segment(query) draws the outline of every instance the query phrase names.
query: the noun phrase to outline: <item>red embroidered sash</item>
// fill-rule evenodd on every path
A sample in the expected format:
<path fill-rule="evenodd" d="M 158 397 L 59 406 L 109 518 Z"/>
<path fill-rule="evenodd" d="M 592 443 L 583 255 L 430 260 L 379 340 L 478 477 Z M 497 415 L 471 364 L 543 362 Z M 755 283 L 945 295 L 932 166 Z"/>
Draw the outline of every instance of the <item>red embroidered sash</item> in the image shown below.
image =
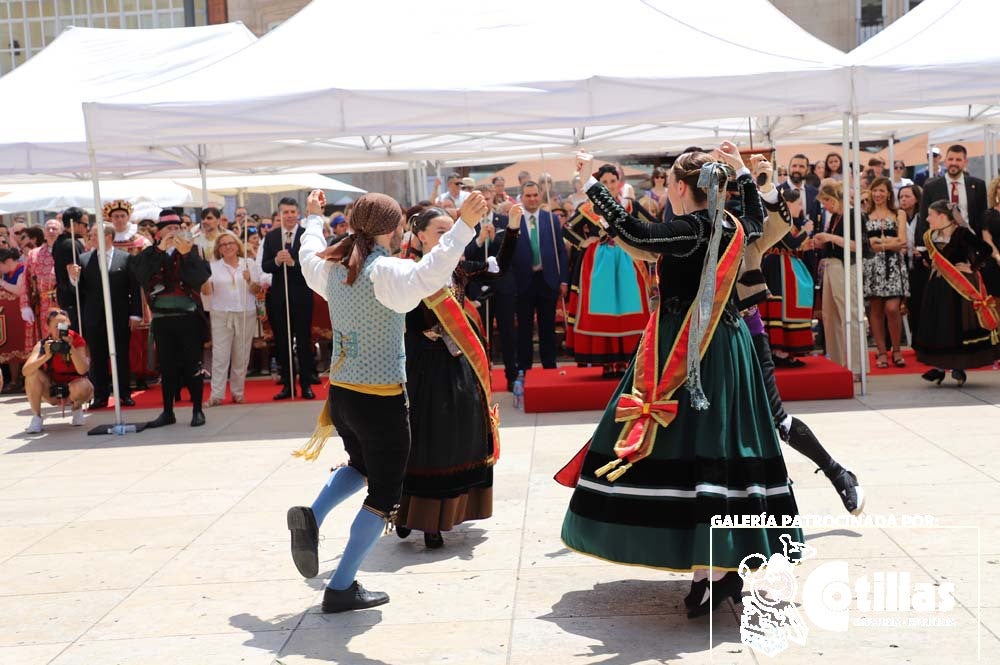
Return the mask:
<path fill-rule="evenodd" d="M 924 242 L 932 261 L 934 267 L 955 291 L 966 300 L 971 302 L 980 325 L 991 333 L 991 340 L 993 344 L 1000 343 L 1000 314 L 995 297 L 987 293 L 981 276 L 977 275 L 979 283 L 977 287 L 960 271 L 937 249 L 932 240 L 930 229 L 924 235 Z"/>
<path fill-rule="evenodd" d="M 648 322 L 637 352 L 631 393 L 622 393 L 619 397 L 614 419 L 625 424 L 614 448 L 617 458 L 596 471 L 595 476 L 600 477 L 606 474 L 610 482 L 617 480 L 635 463 L 650 455 L 654 446 L 657 427 L 668 427 L 677 415 L 678 401 L 671 398 L 687 379 L 687 352 L 692 316 L 696 302 L 689 307 L 681 328 L 666 359 L 659 382 L 655 383 L 658 363 L 659 333 L 659 317 L 655 311 Z M 741 225 L 737 223 L 735 232 L 720 257 L 716 272 L 716 288 L 708 328 L 700 346 L 700 355 L 703 357 L 713 337 L 725 306 L 731 295 L 743 253 L 744 232 Z M 627 463 L 616 469 L 623 460 Z"/>
<path fill-rule="evenodd" d="M 500 448 L 498 427 L 499 423 L 499 404 L 491 404 L 492 398 L 490 364 L 481 339 L 475 330 L 469 315 L 446 286 L 424 300 L 425 305 L 433 312 L 444 329 L 459 348 L 470 364 L 483 390 L 485 402 L 488 412 L 494 445 L 492 453 L 492 463 L 499 461 Z"/>

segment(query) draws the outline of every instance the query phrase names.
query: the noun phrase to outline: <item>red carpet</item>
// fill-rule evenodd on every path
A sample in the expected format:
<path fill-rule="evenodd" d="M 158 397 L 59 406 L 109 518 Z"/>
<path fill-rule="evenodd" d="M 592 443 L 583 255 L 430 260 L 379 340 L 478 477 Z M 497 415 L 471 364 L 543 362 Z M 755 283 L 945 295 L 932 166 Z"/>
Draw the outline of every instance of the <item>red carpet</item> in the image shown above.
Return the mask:
<path fill-rule="evenodd" d="M 902 352 L 903 357 L 907 364 L 904 368 L 896 367 L 891 363 L 891 353 L 887 358 L 889 362 L 889 367 L 880 369 L 875 367 L 875 352 L 869 352 L 869 362 L 870 374 L 874 376 L 909 374 L 922 374 L 932 367 L 917 362 L 915 351 L 906 347 Z M 992 370 L 991 365 L 966 371 Z"/>
<path fill-rule="evenodd" d="M 532 413 L 589 410 L 604 410 L 618 383 L 618 379 L 608 380 L 601 378 L 602 368 L 582 368 L 567 366 L 554 369 L 533 369 L 528 375 L 525 386 L 524 411 Z M 809 357 L 803 359 L 807 366 L 794 369 L 778 369 L 775 377 L 782 397 L 785 401 L 805 400 L 844 399 L 853 397 L 854 393 L 852 374 L 844 368 L 822 357 Z M 506 388 L 506 381 L 502 369 L 493 369 L 494 388 L 499 392 Z"/>
<path fill-rule="evenodd" d="M 271 377 L 251 378 L 246 381 L 245 388 L 245 403 L 272 403 L 274 394 L 278 393 L 281 389 L 280 385 L 275 383 Z M 144 391 L 133 391 L 132 396 L 136 403 L 133 409 L 148 408 L 158 408 L 162 407 L 161 390 L 159 385 L 155 385 Z M 316 397 L 315 401 L 325 400 L 328 383 L 324 378 L 322 385 L 316 385 L 312 387 Z M 190 407 L 190 398 L 186 389 L 184 389 L 179 407 Z M 208 401 L 210 394 L 210 383 L 205 381 L 204 394 L 204 400 Z M 233 403 L 228 387 L 223 405 L 229 405 Z M 109 401 L 109 409 L 113 408 L 114 400 Z M 297 397 L 295 401 L 307 401 Z"/>

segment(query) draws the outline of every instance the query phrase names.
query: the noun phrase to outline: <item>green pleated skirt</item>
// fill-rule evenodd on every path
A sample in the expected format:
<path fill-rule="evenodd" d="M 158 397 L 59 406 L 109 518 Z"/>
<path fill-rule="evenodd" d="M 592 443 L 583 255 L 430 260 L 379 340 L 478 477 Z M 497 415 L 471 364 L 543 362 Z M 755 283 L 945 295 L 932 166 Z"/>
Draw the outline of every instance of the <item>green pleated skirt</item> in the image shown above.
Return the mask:
<path fill-rule="evenodd" d="M 624 427 L 613 419 L 619 393 L 632 390 L 633 366 L 626 374 L 600 420 L 583 463 L 582 472 L 563 523 L 562 538 L 567 547 L 579 552 L 615 562 L 684 572 L 699 568 L 736 570 L 744 556 L 784 552 L 782 534 L 792 541 L 804 542 L 799 528 L 781 527 L 798 513 L 772 420 L 761 373 L 748 329 L 738 317 L 724 313 L 702 362 L 702 384 L 711 406 L 699 412 L 692 408 L 686 386 L 673 394 L 679 403 L 678 415 L 668 428 L 658 427 L 653 454 L 638 462 L 614 483 L 595 476 L 595 471 L 616 458 L 613 449 Z M 661 311 L 659 360 L 661 369 L 685 315 Z M 779 528 L 710 528 L 713 516 L 746 521 L 744 516 L 765 514 L 774 518 Z"/>

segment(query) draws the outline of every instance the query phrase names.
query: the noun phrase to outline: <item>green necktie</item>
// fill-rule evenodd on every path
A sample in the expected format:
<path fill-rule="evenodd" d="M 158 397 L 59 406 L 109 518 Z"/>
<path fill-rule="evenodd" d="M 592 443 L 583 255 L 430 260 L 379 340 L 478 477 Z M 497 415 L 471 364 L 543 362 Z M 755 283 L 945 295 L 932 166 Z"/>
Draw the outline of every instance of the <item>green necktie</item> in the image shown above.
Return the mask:
<path fill-rule="evenodd" d="M 533 264 L 536 267 L 541 265 L 541 261 L 540 252 L 538 231 L 535 214 L 529 217 L 529 228 L 530 238 L 532 246 Z"/>

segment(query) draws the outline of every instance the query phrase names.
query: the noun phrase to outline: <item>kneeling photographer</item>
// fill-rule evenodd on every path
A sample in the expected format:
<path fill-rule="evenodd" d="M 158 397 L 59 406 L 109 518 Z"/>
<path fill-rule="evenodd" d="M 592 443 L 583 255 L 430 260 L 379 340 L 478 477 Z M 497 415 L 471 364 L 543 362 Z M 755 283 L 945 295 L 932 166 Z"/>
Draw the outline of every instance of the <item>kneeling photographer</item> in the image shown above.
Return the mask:
<path fill-rule="evenodd" d="M 26 431 L 30 433 L 40 433 L 43 429 L 41 406 L 43 401 L 55 406 L 65 399 L 72 404 L 72 426 L 84 425 L 83 404 L 91 400 L 93 395 L 93 386 L 87 377 L 90 363 L 85 339 L 70 328 L 70 319 L 65 311 L 51 308 L 46 315 L 46 336 L 34 346 L 22 370 L 27 395 L 32 413 L 32 420 Z"/>

